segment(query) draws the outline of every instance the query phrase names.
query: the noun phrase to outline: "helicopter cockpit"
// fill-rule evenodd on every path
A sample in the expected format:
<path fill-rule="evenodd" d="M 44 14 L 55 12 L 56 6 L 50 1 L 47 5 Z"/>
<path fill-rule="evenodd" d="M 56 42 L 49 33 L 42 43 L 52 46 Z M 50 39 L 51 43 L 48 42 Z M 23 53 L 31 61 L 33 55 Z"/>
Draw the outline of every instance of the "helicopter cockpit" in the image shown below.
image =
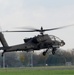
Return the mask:
<path fill-rule="evenodd" d="M 53 35 L 49 35 L 49 37 L 50 37 L 52 41 L 56 41 L 61 42 L 61 39 Z"/>
<path fill-rule="evenodd" d="M 65 45 L 65 42 L 59 38 L 53 35 L 49 35 L 49 36 L 54 43 L 55 44 L 59 46 L 61 46 Z"/>

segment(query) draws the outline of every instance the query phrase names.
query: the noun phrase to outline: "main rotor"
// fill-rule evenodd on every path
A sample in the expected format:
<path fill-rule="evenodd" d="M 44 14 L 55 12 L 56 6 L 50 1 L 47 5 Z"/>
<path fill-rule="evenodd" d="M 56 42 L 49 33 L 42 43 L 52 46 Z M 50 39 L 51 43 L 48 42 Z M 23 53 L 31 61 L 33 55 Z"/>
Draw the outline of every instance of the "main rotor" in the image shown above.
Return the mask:
<path fill-rule="evenodd" d="M 40 29 L 32 28 L 30 28 L 20 27 L 20 29 L 30 29 L 28 30 L 24 30 L 12 31 L 7 30 L 5 31 L 1 31 L 4 32 L 40 32 L 41 35 L 43 35 L 45 31 L 49 31 L 61 29 L 72 26 L 74 26 L 74 25 L 66 25 L 68 26 L 63 26 L 54 28 L 48 29 L 43 29 L 42 25 Z"/>

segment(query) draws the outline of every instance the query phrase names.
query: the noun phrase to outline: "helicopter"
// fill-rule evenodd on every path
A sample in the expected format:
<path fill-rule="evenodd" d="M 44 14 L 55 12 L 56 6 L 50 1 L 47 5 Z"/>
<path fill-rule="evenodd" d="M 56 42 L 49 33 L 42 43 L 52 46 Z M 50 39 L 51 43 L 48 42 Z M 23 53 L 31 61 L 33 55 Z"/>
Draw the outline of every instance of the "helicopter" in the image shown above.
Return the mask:
<path fill-rule="evenodd" d="M 0 47 L 0 50 L 3 50 L 2 56 L 3 56 L 5 52 L 19 51 L 26 51 L 26 52 L 38 50 L 45 49 L 47 50 L 43 51 L 42 55 L 43 53 L 44 57 L 47 53 L 49 49 L 52 49 L 52 54 L 54 55 L 56 50 L 61 47 L 65 45 L 65 42 L 59 38 L 53 35 L 44 34 L 44 32 L 49 31 L 56 30 L 64 28 L 71 26 L 73 25 L 66 25 L 68 26 L 64 26 L 55 28 L 47 29 L 43 29 L 43 27 L 39 28 L 41 29 L 36 29 L 34 28 L 33 30 L 33 28 L 29 30 L 23 30 L 19 31 L 21 30 L 17 31 L 8 31 L 8 30 L 0 32 L 0 40 L 3 46 L 4 47 Z M 39 32 L 40 34 L 36 36 L 24 39 L 24 43 L 22 44 L 20 44 L 12 46 L 8 46 L 8 45 L 4 36 L 2 32 Z"/>

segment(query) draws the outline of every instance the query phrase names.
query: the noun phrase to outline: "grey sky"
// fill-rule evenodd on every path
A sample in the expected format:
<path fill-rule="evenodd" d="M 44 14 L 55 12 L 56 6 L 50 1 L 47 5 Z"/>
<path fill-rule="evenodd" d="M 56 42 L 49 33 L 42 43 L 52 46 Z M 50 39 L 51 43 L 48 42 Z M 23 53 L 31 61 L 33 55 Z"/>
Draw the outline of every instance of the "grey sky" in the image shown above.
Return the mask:
<path fill-rule="evenodd" d="M 12 27 L 20 27 L 22 26 L 27 27 L 25 26 L 29 27 L 40 28 L 42 25 L 45 28 L 50 28 L 62 26 L 67 25 L 74 24 L 74 0 L 0 0 L 0 24 L 3 30 L 5 30 L 9 29 L 10 30 L 14 28 Z M 68 49 L 69 48 L 74 48 L 74 27 L 71 27 L 67 28 L 59 30 L 49 32 L 45 32 L 48 33 L 50 36 L 51 34 L 57 36 L 61 39 L 63 39 L 66 43 L 66 45 L 62 48 L 66 49 L 64 48 Z M 31 37 L 39 33 L 4 33 L 6 39 L 9 45 L 14 45 L 20 43 L 22 43 L 24 38 L 28 37 L 32 36 Z"/>

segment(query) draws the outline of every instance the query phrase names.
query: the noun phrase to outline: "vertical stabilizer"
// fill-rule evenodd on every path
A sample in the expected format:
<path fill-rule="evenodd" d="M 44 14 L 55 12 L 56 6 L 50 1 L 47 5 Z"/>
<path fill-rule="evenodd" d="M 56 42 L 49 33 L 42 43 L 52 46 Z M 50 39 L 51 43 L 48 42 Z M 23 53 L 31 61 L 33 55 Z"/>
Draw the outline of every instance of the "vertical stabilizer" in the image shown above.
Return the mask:
<path fill-rule="evenodd" d="M 1 31 L 0 34 L 0 40 L 3 46 L 4 47 L 8 47 L 8 45 L 3 34 L 2 33 Z"/>

